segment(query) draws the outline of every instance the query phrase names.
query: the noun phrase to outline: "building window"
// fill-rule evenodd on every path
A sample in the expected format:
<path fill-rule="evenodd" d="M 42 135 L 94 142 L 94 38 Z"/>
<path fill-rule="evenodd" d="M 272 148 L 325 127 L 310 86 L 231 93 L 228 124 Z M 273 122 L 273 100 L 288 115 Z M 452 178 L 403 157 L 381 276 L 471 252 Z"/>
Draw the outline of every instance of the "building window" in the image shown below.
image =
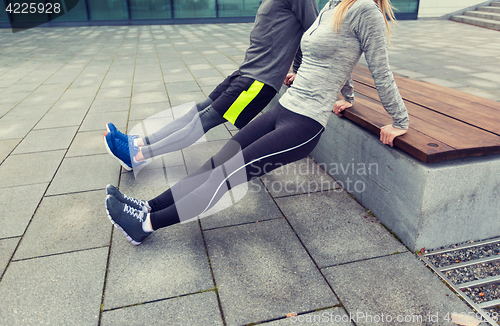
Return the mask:
<path fill-rule="evenodd" d="M 128 15 L 127 0 L 86 0 L 88 6 L 88 12 L 90 20 L 127 20 L 129 19 Z M 86 1 L 84 0 L 80 0 L 80 2 Z"/>
<path fill-rule="evenodd" d="M 199 18 L 216 17 L 216 4 L 215 0 L 173 0 L 174 6 L 174 12 L 173 14 L 174 18 Z"/>
<path fill-rule="evenodd" d="M 218 0 L 218 9 L 219 17 L 232 17 L 251 16 L 255 16 L 258 9 L 262 1 L 260 0 Z"/>
<path fill-rule="evenodd" d="M 167 19 L 172 18 L 171 9 L 171 0 L 129 0 L 130 7 L 130 11 L 131 19 Z"/>

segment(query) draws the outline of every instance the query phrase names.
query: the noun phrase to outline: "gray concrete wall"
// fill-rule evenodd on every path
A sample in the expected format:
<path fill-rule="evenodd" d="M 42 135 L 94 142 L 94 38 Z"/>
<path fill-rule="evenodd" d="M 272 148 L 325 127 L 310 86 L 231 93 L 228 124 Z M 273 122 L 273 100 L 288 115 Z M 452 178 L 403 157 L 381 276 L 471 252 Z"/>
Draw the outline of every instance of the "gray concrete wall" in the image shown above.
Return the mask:
<path fill-rule="evenodd" d="M 413 251 L 426 247 L 430 249 L 462 242 L 500 236 L 500 159 L 499 155 L 476 158 L 462 159 L 430 164 L 424 164 L 398 149 L 383 145 L 377 137 L 348 120 L 332 115 L 318 145 L 310 155 L 317 161 L 365 207 L 375 214 L 378 219 L 393 232 Z"/>

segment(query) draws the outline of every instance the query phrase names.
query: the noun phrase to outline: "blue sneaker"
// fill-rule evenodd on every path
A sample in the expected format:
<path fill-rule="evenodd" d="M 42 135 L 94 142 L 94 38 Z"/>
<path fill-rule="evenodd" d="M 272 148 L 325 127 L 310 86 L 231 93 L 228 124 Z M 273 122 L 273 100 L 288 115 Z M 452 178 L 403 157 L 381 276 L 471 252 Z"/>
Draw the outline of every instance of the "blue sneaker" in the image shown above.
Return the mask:
<path fill-rule="evenodd" d="M 121 132 L 117 129 L 113 123 L 107 123 L 106 125 L 106 129 L 108 133 L 110 133 L 114 134 L 115 137 L 127 143 L 131 142 L 129 141 L 132 140 L 133 140 L 140 137 L 137 135 L 128 135 Z"/>
<path fill-rule="evenodd" d="M 114 197 L 119 200 L 119 201 L 132 207 L 140 211 L 142 211 L 146 213 L 150 212 L 150 208 L 146 201 L 140 200 L 133 198 L 121 193 L 117 188 L 112 185 L 107 185 L 106 190 L 106 194 Z"/>
<path fill-rule="evenodd" d="M 115 226 L 122 231 L 129 241 L 134 245 L 139 245 L 147 237 L 153 233 L 151 232 L 144 232 L 142 225 L 146 218 L 146 213 L 138 210 L 128 205 L 121 202 L 113 196 L 108 195 L 105 203 L 108 217 Z"/>
<path fill-rule="evenodd" d="M 125 142 L 119 139 L 114 135 L 113 131 L 104 134 L 104 140 L 106 148 L 109 154 L 119 161 L 123 168 L 127 171 L 133 171 L 133 165 L 137 166 L 138 165 L 146 163 L 146 161 L 136 162 L 134 158 L 137 154 L 139 150 L 139 147 L 133 145 L 133 141 Z"/>

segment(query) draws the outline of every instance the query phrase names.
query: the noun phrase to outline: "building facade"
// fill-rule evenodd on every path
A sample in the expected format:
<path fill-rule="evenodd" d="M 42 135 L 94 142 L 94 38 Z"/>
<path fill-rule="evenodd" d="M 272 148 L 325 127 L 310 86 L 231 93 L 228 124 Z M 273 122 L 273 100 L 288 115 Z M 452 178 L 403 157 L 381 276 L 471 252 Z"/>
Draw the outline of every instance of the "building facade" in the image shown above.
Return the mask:
<path fill-rule="evenodd" d="M 9 27 L 9 17 L 15 22 L 30 21 L 50 21 L 47 26 L 72 26 L 160 24 L 198 23 L 252 22 L 262 0 L 47 0 L 29 1 L 33 3 L 40 4 L 42 8 L 48 8 L 48 3 L 59 4 L 57 8 L 55 7 L 42 13 L 38 12 L 22 14 L 18 13 L 14 14 L 13 10 L 23 11 L 24 1 L 3 0 L 7 10 L 0 11 L 0 26 Z M 419 0 L 392 0 L 398 19 L 417 19 L 418 14 Z M 329 0 L 317 0 L 320 10 Z"/>

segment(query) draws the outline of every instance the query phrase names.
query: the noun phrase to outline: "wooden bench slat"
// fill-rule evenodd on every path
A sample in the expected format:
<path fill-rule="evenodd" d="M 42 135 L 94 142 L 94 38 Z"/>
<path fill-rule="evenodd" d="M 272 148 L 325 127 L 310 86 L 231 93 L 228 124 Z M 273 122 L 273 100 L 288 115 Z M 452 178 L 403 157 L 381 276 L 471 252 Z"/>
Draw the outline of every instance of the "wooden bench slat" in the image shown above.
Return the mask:
<path fill-rule="evenodd" d="M 395 139 L 394 145 L 420 160 L 427 163 L 437 162 L 449 159 L 500 153 L 500 103 L 455 90 L 425 82 L 412 80 L 407 78 L 395 75 L 395 79 L 410 116 L 410 130 L 404 135 Z M 374 133 L 379 135 L 381 126 L 391 124 L 392 120 L 381 104 L 369 68 L 357 65 L 353 73 L 354 90 L 357 98 L 352 108 L 343 112 L 344 116 Z"/>
<path fill-rule="evenodd" d="M 478 107 L 478 104 L 470 102 L 467 109 L 462 108 L 467 105 L 466 101 L 453 97 L 446 97 L 446 102 L 434 99 L 431 95 L 436 92 L 435 90 L 431 91 L 426 95 L 422 95 L 419 91 L 414 91 L 398 87 L 401 95 L 405 101 L 412 102 L 428 108 L 433 111 L 440 113 L 480 128 L 500 136 L 500 112 L 490 108 L 481 107 L 481 112 L 476 111 L 472 112 L 471 108 Z M 369 85 L 366 83 L 355 80 L 354 82 L 373 88 L 375 91 L 375 86 Z"/>
<path fill-rule="evenodd" d="M 439 85 L 434 84 L 423 81 L 419 81 L 410 79 L 394 74 L 395 79 L 398 86 L 400 88 L 399 81 L 406 83 L 410 83 L 410 87 L 414 87 L 414 85 L 417 85 L 431 91 L 437 91 L 440 95 L 445 94 L 469 101 L 468 103 L 473 103 L 495 109 L 497 114 L 499 113 L 500 109 L 500 103 L 492 100 L 483 98 L 478 96 L 460 91 Z M 357 74 L 363 75 L 370 78 L 373 84 L 373 80 L 371 74 L 368 67 L 357 65 L 353 72 Z M 407 88 L 410 90 L 413 88 Z"/>
<path fill-rule="evenodd" d="M 486 155 L 486 147 L 500 147 L 500 137 L 483 130 L 454 119 L 424 108 L 418 105 L 405 101 L 406 106 L 410 117 L 410 123 L 413 128 L 438 140 L 458 150 L 462 150 L 468 152 L 471 156 L 480 155 Z M 390 118 L 390 117 L 378 100 L 378 94 L 376 90 L 370 87 L 355 82 L 355 89 L 360 93 L 372 99 L 371 108 Z M 365 101 L 359 97 L 358 101 Z M 366 102 L 362 104 L 368 106 Z"/>
<path fill-rule="evenodd" d="M 441 142 L 410 127 L 410 129 L 405 135 L 398 137 L 394 140 L 394 145 L 409 154 L 425 163 L 432 163 L 454 158 L 457 158 L 459 154 L 455 149 Z M 361 101 L 357 101 L 352 108 L 344 111 L 344 117 L 380 136 L 380 128 L 385 125 L 389 124 L 393 121 L 389 116 L 373 110 L 369 107 L 362 104 Z M 437 147 L 431 147 L 427 145 L 432 143 L 438 145 Z"/>
<path fill-rule="evenodd" d="M 451 131 L 442 128 L 441 125 L 462 123 L 447 117 L 441 116 L 433 112 L 430 113 L 438 117 L 426 116 L 420 113 L 412 116 L 411 111 L 424 110 L 413 104 L 409 103 L 408 110 L 410 114 L 411 124 L 411 129 L 419 132 L 436 141 L 429 142 L 426 139 L 424 143 L 417 143 L 411 142 L 412 145 L 418 148 L 423 149 L 427 148 L 431 142 L 436 147 L 433 152 L 437 153 L 441 151 L 446 152 L 445 159 L 484 155 L 490 154 L 493 152 L 500 153 L 500 138 L 483 131 L 480 131 L 488 137 L 488 139 L 482 139 L 480 135 L 475 137 L 470 134 L 456 134 Z M 386 124 L 390 124 L 392 120 L 380 103 L 369 98 L 365 99 L 358 97 L 357 102 L 363 105 L 363 109 L 368 108 L 385 117 Z M 449 153 L 451 148 L 455 153 Z M 468 127 L 474 129 L 473 127 L 466 125 Z M 436 158 L 433 158 L 434 162 L 436 162 Z M 394 144 L 399 147 L 398 143 Z"/>

